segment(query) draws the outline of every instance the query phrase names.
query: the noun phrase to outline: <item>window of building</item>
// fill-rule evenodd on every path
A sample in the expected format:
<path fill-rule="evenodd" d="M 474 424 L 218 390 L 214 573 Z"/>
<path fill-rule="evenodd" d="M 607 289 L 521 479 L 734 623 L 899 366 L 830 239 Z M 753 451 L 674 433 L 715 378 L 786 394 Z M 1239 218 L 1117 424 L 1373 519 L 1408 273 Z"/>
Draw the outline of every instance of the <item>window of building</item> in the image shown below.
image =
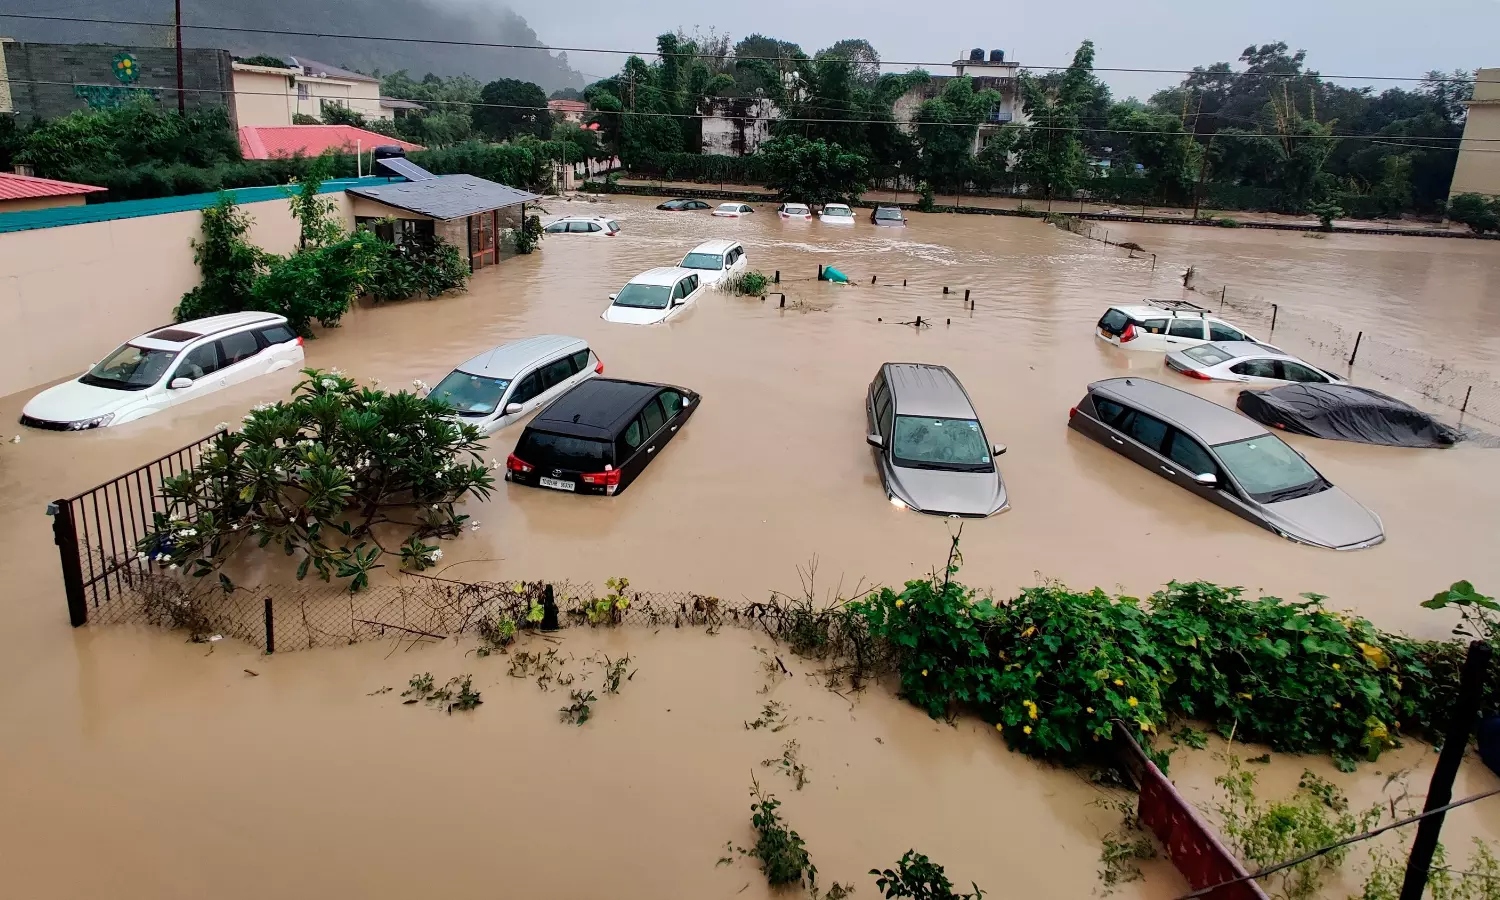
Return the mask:
<path fill-rule="evenodd" d="M 297 88 L 298 100 L 310 100 L 310 89 L 308 85 L 304 83 L 298 83 Z"/>

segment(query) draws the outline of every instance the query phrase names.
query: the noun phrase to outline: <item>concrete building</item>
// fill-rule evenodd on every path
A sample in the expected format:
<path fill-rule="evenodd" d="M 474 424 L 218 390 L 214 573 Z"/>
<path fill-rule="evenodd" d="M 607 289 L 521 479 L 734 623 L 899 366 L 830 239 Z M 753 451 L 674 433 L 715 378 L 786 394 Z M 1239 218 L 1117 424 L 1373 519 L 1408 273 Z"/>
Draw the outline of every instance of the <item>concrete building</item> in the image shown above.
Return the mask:
<path fill-rule="evenodd" d="M 576 124 L 582 124 L 584 118 L 590 110 L 588 102 L 559 99 L 548 100 L 547 105 L 555 120 L 568 122 Z"/>
<path fill-rule="evenodd" d="M 286 69 L 233 62 L 234 99 L 239 126 L 293 125 L 294 116 L 303 115 L 321 119 L 327 106 L 341 106 L 370 119 L 393 119 L 398 101 L 381 100 L 379 79 L 304 58 L 288 57 Z"/>
<path fill-rule="evenodd" d="M 705 117 L 702 121 L 702 154 L 713 155 L 746 156 L 754 153 L 761 143 L 769 138 L 771 121 L 780 114 L 772 100 L 761 98 L 716 98 L 710 100 L 703 111 Z"/>
<path fill-rule="evenodd" d="M 366 225 L 395 244 L 407 239 L 436 238 L 456 247 L 470 262 L 471 272 L 500 262 L 506 232 L 522 227 L 525 203 L 540 199 L 537 195 L 466 174 L 434 176 L 410 165 L 400 170 L 418 179 L 349 188 L 356 225 Z"/>
<path fill-rule="evenodd" d="M 14 115 L 20 122 L 57 118 L 79 110 L 114 108 L 147 96 L 172 109 L 177 107 L 176 50 L 168 47 L 138 47 L 104 44 L 58 44 L 26 43 L 0 37 L 0 112 Z M 233 125 L 231 57 L 227 51 L 201 48 L 183 49 L 183 99 L 188 111 L 211 106 L 227 107 Z"/>
<path fill-rule="evenodd" d="M 106 191 L 106 188 L 9 173 L 0 172 L 0 214 L 14 212 L 84 205 L 87 194 Z"/>
<path fill-rule="evenodd" d="M 995 90 L 1003 98 L 990 112 L 985 122 L 980 127 L 972 150 L 976 153 L 983 149 L 992 135 L 1005 125 L 1028 122 L 1020 95 L 1019 82 L 1020 65 L 1006 59 L 1003 50 L 991 50 L 987 57 L 983 49 L 970 50 L 967 58 L 953 61 L 953 75 L 933 75 L 927 84 L 917 86 L 897 99 L 893 105 L 895 119 L 908 131 L 915 131 L 913 121 L 923 102 L 940 96 L 946 85 L 955 78 L 967 75 L 974 79 L 974 91 Z"/>
<path fill-rule="evenodd" d="M 1476 81 L 1472 100 L 1467 103 L 1467 119 L 1450 191 L 1450 197 L 1470 192 L 1500 198 L 1500 68 L 1478 69 L 1475 75 Z"/>

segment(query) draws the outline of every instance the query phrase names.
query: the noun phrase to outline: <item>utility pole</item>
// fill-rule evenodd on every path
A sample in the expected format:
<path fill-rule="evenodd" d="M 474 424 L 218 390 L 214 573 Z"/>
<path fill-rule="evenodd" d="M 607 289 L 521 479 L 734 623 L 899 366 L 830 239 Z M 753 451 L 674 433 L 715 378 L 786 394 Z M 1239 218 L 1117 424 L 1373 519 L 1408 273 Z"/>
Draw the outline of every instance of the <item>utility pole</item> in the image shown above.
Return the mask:
<path fill-rule="evenodd" d="M 179 115 L 185 114 L 182 19 L 181 0 L 174 0 L 175 12 L 175 41 L 177 102 Z"/>

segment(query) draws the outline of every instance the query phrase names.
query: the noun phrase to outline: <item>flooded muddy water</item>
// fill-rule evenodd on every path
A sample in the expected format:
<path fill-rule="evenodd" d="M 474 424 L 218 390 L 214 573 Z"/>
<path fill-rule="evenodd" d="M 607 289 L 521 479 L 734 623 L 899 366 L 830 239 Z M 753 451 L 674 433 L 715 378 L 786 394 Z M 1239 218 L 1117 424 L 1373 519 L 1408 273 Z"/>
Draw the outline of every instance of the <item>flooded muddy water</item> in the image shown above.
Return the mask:
<path fill-rule="evenodd" d="M 1417 604 L 1460 577 L 1492 593 L 1500 583 L 1500 453 L 1472 446 L 1421 452 L 1290 438 L 1324 474 L 1384 518 L 1387 542 L 1346 555 L 1292 544 L 1205 503 L 1066 428 L 1067 414 L 1090 381 L 1127 373 L 1156 378 L 1232 405 L 1234 391 L 1165 373 L 1160 356 L 1123 352 L 1095 341 L 1092 328 L 1107 303 L 1182 296 L 1180 273 L 1189 264 L 1311 314 L 1337 318 L 1494 374 L 1500 354 L 1500 251 L 1480 242 L 1137 226 L 1126 236 L 1158 254 L 1158 265 L 1029 219 L 914 215 L 904 231 L 780 222 L 769 207 L 742 221 L 659 212 L 644 198 L 595 205 L 549 201 L 550 213 L 606 212 L 624 227 L 621 237 L 549 236 L 540 252 L 479 273 L 464 296 L 359 310 L 307 347 L 307 363 L 394 385 L 436 380 L 474 353 L 527 334 L 558 333 L 587 338 L 613 376 L 679 383 L 703 394 L 702 409 L 630 490 L 616 498 L 588 498 L 500 484 L 491 500 L 469 506 L 481 529 L 443 546 L 453 577 L 603 580 L 621 574 L 642 590 L 688 590 L 738 598 L 797 588 L 796 566 L 818 557 L 820 585 L 899 582 L 939 564 L 955 522 L 897 510 L 886 501 L 864 440 L 863 391 L 884 360 L 944 363 L 962 379 L 992 437 L 1010 448 L 1000 460 L 1013 510 L 963 525 L 964 580 L 1004 595 L 1044 578 L 1141 594 L 1172 580 L 1205 579 L 1287 597 L 1314 590 L 1391 628 L 1440 637 L 1451 623 Z M 581 658 L 589 641 L 640 660 L 641 676 L 586 729 L 556 723 L 563 697 L 505 677 L 503 661 L 466 658 L 451 644 L 408 651 L 381 644 L 262 658 L 241 647 L 183 645 L 179 637 L 125 628 L 69 631 L 45 505 L 139 465 L 285 394 L 297 377 L 282 372 L 121 428 L 78 434 L 32 432 L 0 449 L 0 624 L 11 638 L 0 661 L 0 803 L 15 811 L 0 828 L 18 895 L 159 897 L 214 894 L 457 896 L 490 887 L 542 896 L 735 896 L 764 896 L 764 881 L 745 861 L 715 869 L 724 841 L 748 842 L 749 771 L 774 787 L 827 879 L 859 882 L 912 845 L 999 896 L 1080 897 L 1092 889 L 1100 834 L 1111 825 L 1078 777 L 1033 765 L 972 728 L 939 726 L 878 690 L 867 692 L 852 715 L 844 700 L 798 678 L 781 686 L 803 731 L 814 784 L 797 794 L 757 765 L 783 742 L 744 731 L 762 676 L 748 634 L 568 635 L 564 642 Z M 781 272 L 788 305 L 711 293 L 668 326 L 635 327 L 601 321 L 608 293 L 712 236 L 742 239 L 754 269 Z M 428 670 L 440 677 L 472 670 L 487 703 L 470 717 L 445 717 L 372 692 Z M 1182 883 L 1156 869 L 1140 895 L 1172 896 Z M 489 440 L 488 456 L 504 461 L 522 430 L 516 426 Z M 815 282 L 819 263 L 848 272 L 852 287 Z M 13 423 L 29 393 L 0 399 L 0 419 Z M 1212 781 L 1207 762 L 1183 766 L 1189 784 Z M 1500 818 L 1475 813 L 1474 831 L 1492 837 Z"/>

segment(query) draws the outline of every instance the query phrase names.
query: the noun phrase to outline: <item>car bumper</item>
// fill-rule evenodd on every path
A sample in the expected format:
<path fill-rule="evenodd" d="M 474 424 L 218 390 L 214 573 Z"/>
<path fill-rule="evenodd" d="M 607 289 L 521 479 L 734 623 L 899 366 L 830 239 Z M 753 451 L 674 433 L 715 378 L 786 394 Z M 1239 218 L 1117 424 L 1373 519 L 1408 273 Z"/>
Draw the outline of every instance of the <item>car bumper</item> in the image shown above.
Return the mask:
<path fill-rule="evenodd" d="M 505 479 L 514 484 L 545 490 L 553 493 L 566 494 L 595 495 L 612 495 L 618 492 L 618 488 L 612 493 L 607 487 L 598 485 L 591 485 L 580 482 L 573 482 L 575 486 L 572 491 L 541 485 L 540 480 L 541 476 L 534 474 L 521 474 L 508 472 Z"/>

